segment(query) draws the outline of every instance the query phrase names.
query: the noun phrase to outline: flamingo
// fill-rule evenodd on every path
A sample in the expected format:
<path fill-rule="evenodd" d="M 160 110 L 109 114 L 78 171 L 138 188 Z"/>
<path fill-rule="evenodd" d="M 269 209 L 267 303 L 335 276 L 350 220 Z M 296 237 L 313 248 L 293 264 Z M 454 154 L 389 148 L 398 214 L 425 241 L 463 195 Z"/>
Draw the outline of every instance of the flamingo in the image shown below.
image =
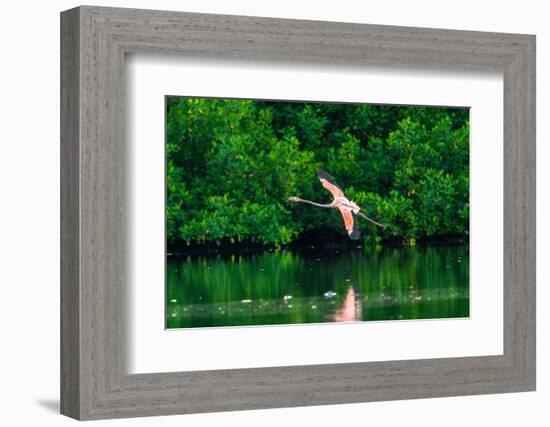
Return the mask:
<path fill-rule="evenodd" d="M 343 218 L 345 227 L 349 236 L 353 241 L 359 239 L 360 235 L 355 218 L 357 214 L 375 225 L 385 229 L 386 225 L 377 222 L 360 212 L 361 208 L 354 202 L 349 200 L 345 195 L 341 187 L 337 185 L 331 176 L 323 170 L 316 170 L 317 174 L 323 187 L 330 191 L 333 197 L 333 201 L 329 204 L 322 204 L 292 196 L 287 200 L 294 202 L 311 204 L 311 205 L 323 208 L 335 208 L 339 210 Z"/>

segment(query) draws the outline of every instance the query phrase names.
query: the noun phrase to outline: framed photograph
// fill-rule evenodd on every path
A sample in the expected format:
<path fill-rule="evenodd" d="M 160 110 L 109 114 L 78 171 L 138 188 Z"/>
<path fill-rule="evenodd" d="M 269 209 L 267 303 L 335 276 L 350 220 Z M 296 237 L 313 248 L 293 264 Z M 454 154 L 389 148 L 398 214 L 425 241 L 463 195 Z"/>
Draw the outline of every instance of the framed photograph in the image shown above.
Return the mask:
<path fill-rule="evenodd" d="M 329 404 L 535 390 L 535 37 L 530 35 L 476 32 L 81 6 L 61 13 L 61 413 L 80 420 Z"/>

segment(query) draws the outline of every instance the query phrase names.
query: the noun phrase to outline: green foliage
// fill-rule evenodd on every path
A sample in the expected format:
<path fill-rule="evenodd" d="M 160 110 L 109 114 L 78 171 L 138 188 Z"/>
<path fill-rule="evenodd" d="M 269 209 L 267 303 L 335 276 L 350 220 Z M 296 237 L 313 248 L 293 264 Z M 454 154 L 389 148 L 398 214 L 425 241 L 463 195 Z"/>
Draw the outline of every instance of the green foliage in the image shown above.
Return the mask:
<path fill-rule="evenodd" d="M 295 196 L 324 203 L 330 202 L 331 196 L 319 183 L 314 170 L 320 168 L 330 173 L 344 189 L 349 198 L 359 204 L 366 215 L 387 224 L 387 230 L 381 230 L 362 220 L 360 228 L 366 243 L 398 238 L 409 240 L 445 236 L 467 236 L 469 225 L 469 126 L 467 109 L 384 106 L 320 103 L 278 102 L 169 97 L 167 101 L 166 145 L 167 235 L 169 242 L 185 242 L 189 244 L 231 244 L 246 243 L 279 246 L 291 243 L 307 233 L 324 232 L 346 236 L 339 213 L 287 202 L 288 197 Z"/>

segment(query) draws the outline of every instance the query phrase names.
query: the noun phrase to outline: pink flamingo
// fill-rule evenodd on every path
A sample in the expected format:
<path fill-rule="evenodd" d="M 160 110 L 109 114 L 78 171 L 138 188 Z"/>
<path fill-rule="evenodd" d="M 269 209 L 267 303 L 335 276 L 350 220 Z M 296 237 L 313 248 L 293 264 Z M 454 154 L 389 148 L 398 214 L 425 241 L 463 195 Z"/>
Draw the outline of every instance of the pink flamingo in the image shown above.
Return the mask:
<path fill-rule="evenodd" d="M 290 201 L 295 202 L 307 203 L 322 208 L 335 208 L 339 210 L 343 218 L 345 227 L 350 238 L 354 240 L 359 239 L 360 235 L 354 215 L 358 215 L 378 226 L 382 228 L 386 228 L 386 226 L 373 220 L 365 215 L 360 210 L 361 208 L 354 202 L 349 200 L 345 195 L 343 191 L 335 182 L 329 174 L 321 170 L 316 170 L 317 174 L 323 187 L 330 191 L 333 197 L 333 201 L 329 204 L 323 204 L 299 198 L 294 196 L 289 198 Z"/>

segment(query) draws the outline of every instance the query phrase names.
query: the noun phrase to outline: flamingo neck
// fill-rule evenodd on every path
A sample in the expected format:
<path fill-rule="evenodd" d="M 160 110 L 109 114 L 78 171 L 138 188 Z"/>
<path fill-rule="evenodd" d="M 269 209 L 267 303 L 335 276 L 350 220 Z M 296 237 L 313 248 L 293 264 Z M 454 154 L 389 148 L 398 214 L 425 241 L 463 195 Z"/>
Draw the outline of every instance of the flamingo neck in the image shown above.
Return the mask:
<path fill-rule="evenodd" d="M 298 199 L 299 201 L 300 202 L 309 204 L 315 206 L 323 208 L 331 208 L 334 206 L 331 204 L 322 204 L 307 200 L 303 199 Z"/>

